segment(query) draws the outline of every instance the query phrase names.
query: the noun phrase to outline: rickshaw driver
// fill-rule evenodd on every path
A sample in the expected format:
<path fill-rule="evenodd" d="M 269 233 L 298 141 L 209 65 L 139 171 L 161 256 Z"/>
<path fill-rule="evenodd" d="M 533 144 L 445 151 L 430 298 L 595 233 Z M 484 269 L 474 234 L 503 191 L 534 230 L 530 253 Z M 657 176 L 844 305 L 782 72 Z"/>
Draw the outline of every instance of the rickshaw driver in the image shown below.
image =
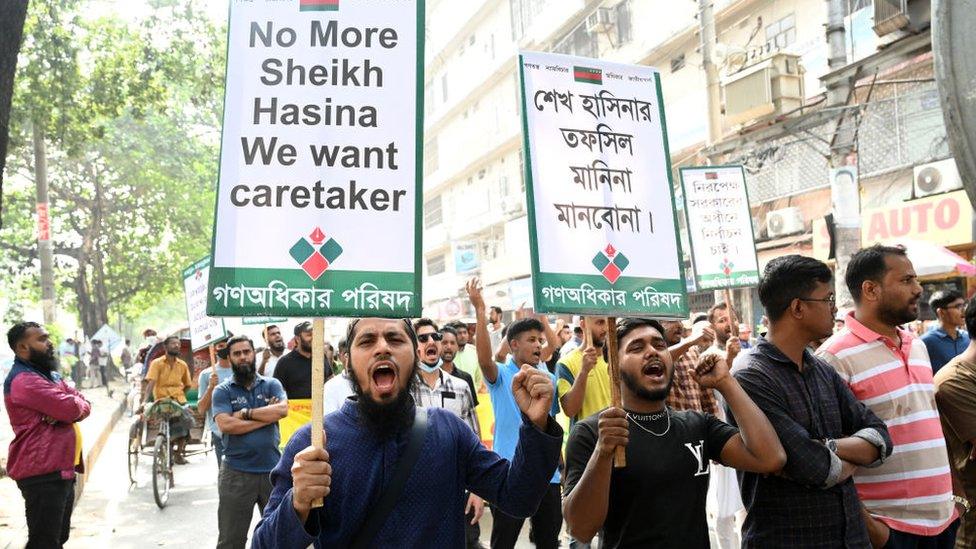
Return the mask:
<path fill-rule="evenodd" d="M 139 410 L 140 415 L 143 411 L 150 395 L 158 402 L 162 399 L 173 399 L 182 406 L 182 414 L 169 418 L 171 440 L 176 443 L 172 461 L 177 464 L 186 464 L 185 453 L 185 448 L 193 422 L 193 417 L 186 405 L 187 401 L 185 391 L 191 387 L 191 383 L 188 365 L 179 358 L 180 350 L 180 339 L 176 336 L 169 336 L 164 341 L 165 354 L 151 362 L 146 377 L 148 382 L 143 403 Z"/>

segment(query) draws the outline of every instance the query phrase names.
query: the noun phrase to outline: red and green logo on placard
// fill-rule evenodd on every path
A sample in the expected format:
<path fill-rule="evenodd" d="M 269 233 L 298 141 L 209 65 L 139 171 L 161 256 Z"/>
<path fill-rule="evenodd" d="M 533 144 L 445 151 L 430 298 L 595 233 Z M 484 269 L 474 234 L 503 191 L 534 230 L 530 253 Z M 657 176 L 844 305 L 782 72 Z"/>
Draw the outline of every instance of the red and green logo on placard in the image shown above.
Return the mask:
<path fill-rule="evenodd" d="M 722 271 L 726 276 L 730 276 L 734 269 L 734 263 L 729 260 L 728 258 L 724 258 L 720 266 Z"/>
<path fill-rule="evenodd" d="M 611 284 L 615 283 L 629 264 L 629 260 L 626 256 L 615 249 L 612 245 L 608 244 L 606 248 L 597 253 L 592 260 L 593 265 L 604 277 Z"/>
<path fill-rule="evenodd" d="M 343 252 L 342 247 L 332 238 L 327 238 L 320 228 L 316 227 L 310 235 L 299 239 L 289 250 L 290 255 L 313 281 L 319 278 Z"/>
<path fill-rule="evenodd" d="M 591 68 L 579 66 L 573 66 L 574 78 L 576 82 L 590 83 L 602 85 L 602 69 Z"/>
<path fill-rule="evenodd" d="M 338 11 L 339 7 L 339 0 L 299 0 L 300 11 Z"/>

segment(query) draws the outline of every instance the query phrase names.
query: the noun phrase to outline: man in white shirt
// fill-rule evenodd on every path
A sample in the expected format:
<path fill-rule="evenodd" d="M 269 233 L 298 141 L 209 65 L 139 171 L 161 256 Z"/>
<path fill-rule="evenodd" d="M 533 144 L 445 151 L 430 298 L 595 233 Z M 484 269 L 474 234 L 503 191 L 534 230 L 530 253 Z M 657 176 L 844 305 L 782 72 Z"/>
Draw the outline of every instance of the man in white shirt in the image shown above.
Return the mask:
<path fill-rule="evenodd" d="M 258 373 L 263 376 L 268 377 L 273 377 L 274 371 L 277 363 L 286 350 L 285 344 L 278 325 L 271 324 L 264 329 L 262 336 L 267 344 L 267 348 L 263 352 L 258 365 Z"/>

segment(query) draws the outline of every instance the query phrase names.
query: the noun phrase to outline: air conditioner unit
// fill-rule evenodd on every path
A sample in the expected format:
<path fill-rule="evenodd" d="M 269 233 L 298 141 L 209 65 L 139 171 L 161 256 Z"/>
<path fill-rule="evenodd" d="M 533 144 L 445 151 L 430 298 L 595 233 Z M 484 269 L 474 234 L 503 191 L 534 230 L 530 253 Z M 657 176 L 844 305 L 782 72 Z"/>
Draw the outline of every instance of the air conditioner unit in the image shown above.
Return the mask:
<path fill-rule="evenodd" d="M 722 82 L 725 94 L 725 119 L 730 126 L 769 116 L 784 114 L 795 110 L 802 106 L 804 99 L 804 72 L 800 62 L 800 56 L 780 52 L 774 54 L 768 58 L 726 77 Z"/>
<path fill-rule="evenodd" d="M 615 15 L 615 11 L 610 8 L 600 7 L 586 17 L 585 28 L 588 33 L 606 32 L 616 24 Z"/>
<path fill-rule="evenodd" d="M 791 207 L 770 212 L 766 217 L 766 223 L 767 233 L 770 238 L 775 238 L 804 232 L 804 222 L 799 208 L 795 207 Z"/>
<path fill-rule="evenodd" d="M 522 197 L 517 195 L 507 196 L 502 199 L 502 208 L 505 214 L 517 214 L 523 212 L 523 204 Z"/>
<path fill-rule="evenodd" d="M 954 159 L 950 158 L 942 161 L 919 165 L 914 168 L 914 196 L 918 198 L 950 191 L 962 188 L 962 182 Z"/>
<path fill-rule="evenodd" d="M 931 0 L 873 0 L 873 16 L 874 24 L 873 29 L 878 36 L 884 36 L 899 30 L 905 30 L 913 32 L 918 32 L 929 26 L 931 21 Z"/>

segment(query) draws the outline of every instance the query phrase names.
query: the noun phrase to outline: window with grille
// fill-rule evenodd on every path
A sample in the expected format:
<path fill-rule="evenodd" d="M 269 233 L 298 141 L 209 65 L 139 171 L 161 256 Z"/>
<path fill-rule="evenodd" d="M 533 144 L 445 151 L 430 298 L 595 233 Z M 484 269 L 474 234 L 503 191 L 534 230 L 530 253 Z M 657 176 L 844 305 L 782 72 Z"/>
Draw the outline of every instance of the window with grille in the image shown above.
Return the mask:
<path fill-rule="evenodd" d="M 432 276 L 441 274 L 446 271 L 446 263 L 444 254 L 440 254 L 427 259 L 427 267 L 428 275 Z"/>
<path fill-rule="evenodd" d="M 587 57 L 598 58 L 598 40 L 596 35 L 587 31 L 584 24 L 580 24 L 556 45 L 553 51 L 557 53 Z"/>
<path fill-rule="evenodd" d="M 438 225 L 443 222 L 442 205 L 442 197 L 438 195 L 424 202 L 424 224 L 425 228 L 430 228 Z"/>
<path fill-rule="evenodd" d="M 630 42 L 632 37 L 631 0 L 625 0 L 615 7 L 616 14 L 617 47 Z"/>
<path fill-rule="evenodd" d="M 439 157 L 438 159 L 438 142 L 436 135 L 424 143 L 424 175 L 428 175 L 436 171 L 438 168 Z"/>
<path fill-rule="evenodd" d="M 766 37 L 766 45 L 767 51 L 782 49 L 796 42 L 795 14 L 791 14 L 765 27 Z"/>

